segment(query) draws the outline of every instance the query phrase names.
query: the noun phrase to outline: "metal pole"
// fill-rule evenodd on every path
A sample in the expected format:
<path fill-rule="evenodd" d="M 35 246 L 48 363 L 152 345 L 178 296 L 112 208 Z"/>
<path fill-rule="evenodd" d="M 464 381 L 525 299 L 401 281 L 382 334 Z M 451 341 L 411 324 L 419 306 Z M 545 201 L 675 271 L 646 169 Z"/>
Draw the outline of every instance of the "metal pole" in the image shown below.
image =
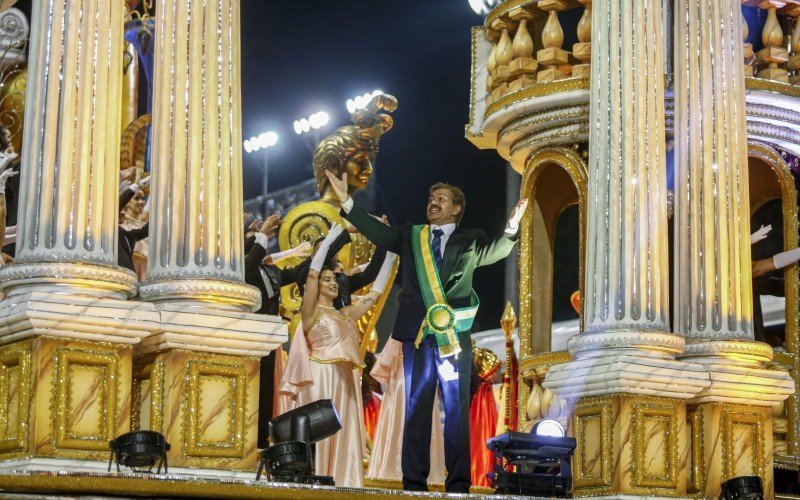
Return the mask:
<path fill-rule="evenodd" d="M 270 214 L 267 213 L 268 206 L 267 208 L 268 184 L 268 177 L 269 157 L 268 150 L 265 150 L 263 155 L 262 170 L 262 208 L 263 216 L 266 217 Z"/>

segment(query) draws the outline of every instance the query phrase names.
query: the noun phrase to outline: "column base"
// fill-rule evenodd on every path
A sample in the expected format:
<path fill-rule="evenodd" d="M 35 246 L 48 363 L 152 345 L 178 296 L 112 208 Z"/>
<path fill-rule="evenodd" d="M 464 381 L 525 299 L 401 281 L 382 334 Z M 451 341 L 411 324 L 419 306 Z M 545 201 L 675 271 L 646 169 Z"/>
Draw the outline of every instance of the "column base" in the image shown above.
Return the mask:
<path fill-rule="evenodd" d="M 129 346 L 51 338 L 40 336 L 0 346 L 0 462 L 17 467 L 22 466 L 19 460 L 64 459 L 94 462 L 107 461 L 109 456 L 109 441 L 117 436 L 130 430 L 131 350 Z"/>
<path fill-rule="evenodd" d="M 0 302 L 0 344 L 8 343 L 39 336 L 97 342 L 105 342 L 130 345 L 137 344 L 152 331 L 158 329 L 159 318 L 155 307 L 151 304 L 105 297 L 96 297 L 49 291 L 18 291 Z"/>
<path fill-rule="evenodd" d="M 38 262 L 16 261 L 0 268 L 0 290 L 10 297 L 32 291 L 48 291 L 64 294 L 122 299 L 133 297 L 136 293 L 138 280 L 135 273 L 125 268 L 80 262 L 65 262 Z"/>
<path fill-rule="evenodd" d="M 701 367 L 688 363 L 661 358 L 624 354 L 599 355 L 552 366 L 545 377 L 543 386 L 568 401 L 567 405 L 571 410 L 569 433 L 576 438 L 577 446 L 573 459 L 573 494 L 577 496 L 644 495 L 649 496 L 680 497 L 686 495 L 686 400 L 709 385 L 708 376 Z"/>
<path fill-rule="evenodd" d="M 168 302 L 169 303 L 148 304 L 158 312 L 160 324 L 159 329 L 143 340 L 136 348 L 136 356 L 174 349 L 239 356 L 264 357 L 288 339 L 288 328 L 279 317 L 232 310 L 210 308 L 204 303 L 181 304 Z"/>
<path fill-rule="evenodd" d="M 202 303 L 205 307 L 218 308 L 230 308 L 245 311 L 253 311 L 259 309 L 261 302 L 260 291 L 255 287 L 238 282 L 204 278 L 192 279 L 176 279 L 168 277 L 160 277 L 153 280 L 149 279 L 139 287 L 139 293 L 142 300 L 153 302 L 174 302 L 184 305 L 188 305 Z"/>
<path fill-rule="evenodd" d="M 257 468 L 257 442 L 259 371 L 259 358 L 211 354 L 173 349 L 136 357 L 134 361 L 132 426 L 134 430 L 146 429 L 161 432 L 172 446 L 167 458 L 170 466 L 252 472 Z"/>
<path fill-rule="evenodd" d="M 708 375 L 702 367 L 695 364 L 666 359 L 642 357 L 631 354 L 614 354 L 582 359 L 552 366 L 549 370 L 542 385 L 562 398 L 575 399 L 612 394 L 625 394 L 683 399 L 689 399 L 709 385 Z"/>
<path fill-rule="evenodd" d="M 722 340 L 694 341 L 688 339 L 684 352 L 677 357 L 696 363 L 718 363 L 723 360 L 725 364 L 731 364 L 747 366 L 755 366 L 772 360 L 774 353 L 771 347 L 767 344 L 750 340 Z"/>
<path fill-rule="evenodd" d="M 660 330 L 651 331 L 631 329 L 619 331 L 606 331 L 594 333 L 582 333 L 571 337 L 568 341 L 568 349 L 574 358 L 579 359 L 606 356 L 610 353 L 626 354 L 634 354 L 639 357 L 658 357 L 671 359 L 684 350 L 685 342 L 682 337 Z"/>

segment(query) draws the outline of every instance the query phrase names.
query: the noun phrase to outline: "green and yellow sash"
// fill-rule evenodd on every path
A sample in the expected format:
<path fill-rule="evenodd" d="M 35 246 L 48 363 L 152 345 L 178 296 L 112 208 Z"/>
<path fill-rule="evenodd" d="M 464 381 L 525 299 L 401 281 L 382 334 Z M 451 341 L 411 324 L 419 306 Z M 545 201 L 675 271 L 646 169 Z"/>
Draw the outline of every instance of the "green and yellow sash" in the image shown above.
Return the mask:
<path fill-rule="evenodd" d="M 460 350 L 457 333 L 467 331 L 471 328 L 479 306 L 479 302 L 476 292 L 472 291 L 470 307 L 454 309 L 447 303 L 447 299 L 433 255 L 430 238 L 430 225 L 417 225 L 412 228 L 412 245 L 416 270 L 424 303 L 427 311 L 414 345 L 418 347 L 426 335 L 435 335 L 441 356 L 457 355 Z"/>

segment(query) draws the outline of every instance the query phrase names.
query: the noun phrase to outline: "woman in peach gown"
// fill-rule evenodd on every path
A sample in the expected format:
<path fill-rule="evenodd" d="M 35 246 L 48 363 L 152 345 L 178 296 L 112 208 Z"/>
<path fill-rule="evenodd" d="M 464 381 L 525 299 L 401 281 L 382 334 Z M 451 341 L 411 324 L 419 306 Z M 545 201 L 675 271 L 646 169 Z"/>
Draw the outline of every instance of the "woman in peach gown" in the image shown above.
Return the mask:
<path fill-rule="evenodd" d="M 382 383 L 385 387 L 367 474 L 368 478 L 378 480 L 402 481 L 401 459 L 405 412 L 405 381 L 403 367 L 402 343 L 394 339 L 389 339 L 371 373 L 372 377 Z M 444 445 L 440 411 L 438 405 L 434 404 L 433 409 L 431 444 L 431 467 L 428 478 L 429 484 L 444 484 L 446 473 L 444 465 Z"/>
<path fill-rule="evenodd" d="M 363 487 L 363 473 L 362 460 L 365 444 L 360 378 L 360 370 L 363 366 L 359 348 L 359 333 L 355 322 L 368 311 L 384 290 L 394 258 L 392 254 L 387 256 L 369 294 L 365 295 L 360 301 L 337 311 L 333 305 L 333 300 L 338 297 L 338 286 L 333 271 L 323 267 L 331 242 L 343 231 L 340 226 L 334 225 L 315 254 L 310 267 L 301 308 L 302 321 L 293 338 L 280 389 L 281 394 L 290 395 L 299 406 L 323 399 L 331 399 L 341 419 L 342 429 L 331 437 L 316 443 L 315 474 L 333 477 L 336 486 Z"/>

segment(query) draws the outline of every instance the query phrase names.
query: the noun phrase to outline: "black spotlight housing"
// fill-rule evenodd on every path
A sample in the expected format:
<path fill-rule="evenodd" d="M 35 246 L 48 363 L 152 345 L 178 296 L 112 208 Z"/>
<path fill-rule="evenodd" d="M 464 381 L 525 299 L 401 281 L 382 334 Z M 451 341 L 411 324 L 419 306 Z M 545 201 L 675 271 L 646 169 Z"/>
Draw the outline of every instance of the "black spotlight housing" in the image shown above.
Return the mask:
<path fill-rule="evenodd" d="M 764 496 L 763 484 L 760 476 L 738 476 L 723 482 L 721 486 L 720 500 L 732 500 L 736 499 L 755 500 L 763 500 Z"/>
<path fill-rule="evenodd" d="M 332 401 L 325 399 L 308 404 L 281 415 L 272 420 L 268 424 L 271 446 L 261 451 L 256 480 L 260 479 L 262 473 L 265 469 L 269 479 L 282 482 L 333 485 L 333 479 L 328 476 L 313 476 L 314 462 L 311 444 L 331 436 L 341 429 L 341 421 Z"/>
<path fill-rule="evenodd" d="M 290 440 L 298 440 L 313 443 L 331 436 L 341 429 L 341 422 L 337 411 L 331 400 L 327 399 L 313 402 L 285 413 L 271 420 L 268 424 L 270 439 L 274 444 Z M 308 435 L 296 435 L 296 432 L 306 433 L 306 426 L 303 417 L 308 418 Z"/>
<path fill-rule="evenodd" d="M 488 449 L 493 452 L 494 469 L 487 476 L 498 494 L 517 494 L 529 496 L 560 497 L 571 497 L 572 477 L 570 463 L 570 458 L 576 448 L 576 440 L 570 437 L 539 435 L 532 433 L 509 432 L 486 440 Z"/>
<path fill-rule="evenodd" d="M 153 467 L 157 465 L 157 473 L 161 472 L 162 464 L 164 468 L 164 473 L 168 473 L 167 454 L 171 447 L 163 435 L 155 431 L 141 430 L 124 434 L 109 442 L 111 452 L 108 469 L 110 473 L 112 463 L 116 456 L 116 464 L 117 472 L 120 472 L 120 465 L 126 466 L 139 473 L 151 473 Z"/>

